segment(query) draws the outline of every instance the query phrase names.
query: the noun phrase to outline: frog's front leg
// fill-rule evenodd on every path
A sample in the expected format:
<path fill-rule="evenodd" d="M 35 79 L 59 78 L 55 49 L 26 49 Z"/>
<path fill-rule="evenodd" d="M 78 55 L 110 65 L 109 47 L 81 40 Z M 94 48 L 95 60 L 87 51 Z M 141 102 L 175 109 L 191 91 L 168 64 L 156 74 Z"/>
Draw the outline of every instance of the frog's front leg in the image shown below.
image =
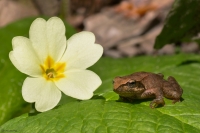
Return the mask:
<path fill-rule="evenodd" d="M 168 82 L 166 81 L 165 83 L 164 81 L 163 88 L 163 92 L 165 97 L 169 99 L 172 99 L 173 101 L 173 103 L 179 102 L 181 98 L 181 96 L 183 92 L 182 88 L 180 86 L 176 80 L 171 75 L 169 78 L 168 76 Z"/>
<path fill-rule="evenodd" d="M 153 108 L 158 107 L 156 106 L 160 105 L 164 106 L 165 104 L 163 97 L 162 91 L 158 91 L 161 89 L 155 88 L 151 88 L 153 89 L 149 89 L 144 92 L 141 96 L 141 98 L 150 98 L 154 97 L 155 99 L 150 103 L 150 107 Z"/>

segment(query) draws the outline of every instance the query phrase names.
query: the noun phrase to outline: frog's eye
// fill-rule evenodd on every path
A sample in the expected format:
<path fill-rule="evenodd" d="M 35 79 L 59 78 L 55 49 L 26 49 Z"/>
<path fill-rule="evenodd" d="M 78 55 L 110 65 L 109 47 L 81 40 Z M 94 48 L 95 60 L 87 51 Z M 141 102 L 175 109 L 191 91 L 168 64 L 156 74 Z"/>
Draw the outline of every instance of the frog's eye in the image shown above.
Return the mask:
<path fill-rule="evenodd" d="M 134 81 L 132 81 L 128 83 L 128 86 L 132 88 L 136 86 L 136 82 Z"/>

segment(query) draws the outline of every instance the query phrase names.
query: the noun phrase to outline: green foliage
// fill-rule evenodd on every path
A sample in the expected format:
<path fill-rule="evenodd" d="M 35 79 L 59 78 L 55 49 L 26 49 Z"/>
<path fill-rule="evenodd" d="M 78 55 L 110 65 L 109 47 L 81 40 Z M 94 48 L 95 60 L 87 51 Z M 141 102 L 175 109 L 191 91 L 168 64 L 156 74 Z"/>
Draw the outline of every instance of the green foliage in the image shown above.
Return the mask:
<path fill-rule="evenodd" d="M 24 102 L 21 95 L 21 86 L 25 76 L 16 70 L 9 60 L 8 58 L 8 54 L 11 49 L 11 41 L 12 37 L 20 35 L 27 36 L 29 27 L 33 19 L 26 19 L 10 25 L 0 30 L 0 72 L 1 76 L 0 85 L 0 123 L 4 125 L 0 126 L 0 131 L 10 131 L 23 133 L 42 132 L 61 132 L 74 133 L 85 132 L 89 133 L 100 132 L 105 133 L 138 132 L 147 133 L 151 132 L 164 133 L 170 132 L 171 133 L 187 132 L 198 133 L 200 132 L 200 100 L 199 96 L 200 92 L 199 85 L 200 87 L 199 77 L 200 73 L 199 68 L 200 68 L 199 55 L 187 54 L 182 54 L 170 56 L 145 56 L 122 59 L 102 58 L 93 66 L 89 68 L 100 76 L 103 82 L 101 86 L 94 92 L 94 96 L 91 100 L 81 101 L 68 97 L 63 95 L 62 99 L 57 107 L 47 112 L 36 114 L 25 114 L 12 119 L 11 118 L 23 112 L 28 112 L 29 108 L 29 104 Z M 163 73 L 166 79 L 170 75 L 175 77 L 180 84 L 184 91 L 183 96 L 183 101 L 172 105 L 171 100 L 165 99 L 166 105 L 163 107 L 152 109 L 149 106 L 151 100 L 136 100 L 132 103 L 118 102 L 118 95 L 112 91 L 112 81 L 115 76 L 121 76 L 129 74 L 138 71 L 147 71 L 159 73 Z M 11 119 L 9 122 L 4 122 Z"/>
<path fill-rule="evenodd" d="M 27 103 L 25 103 L 22 97 L 21 92 L 21 88 L 23 81 L 24 80 L 26 76 L 18 71 L 12 64 L 9 59 L 8 56 L 9 52 L 12 50 L 12 46 L 11 42 L 13 37 L 16 36 L 24 36 L 28 37 L 28 34 L 30 25 L 35 18 L 26 18 L 28 19 L 21 20 L 0 29 L 0 74 L 1 78 L 0 83 L 0 92 L 1 90 L 0 97 L 0 125 L 11 118 L 15 116 L 20 114 L 28 109 L 27 107 Z M 67 37 L 69 37 L 76 32 L 73 28 L 66 24 L 67 31 L 66 32 Z"/>
<path fill-rule="evenodd" d="M 175 2 L 173 6 L 166 19 L 164 27 L 162 31 L 158 36 L 155 43 L 155 48 L 160 48 L 164 46 L 166 44 L 174 43 L 184 41 L 192 41 L 192 39 L 195 36 L 199 33 L 200 29 L 200 13 L 199 15 L 200 10 L 199 6 L 200 0 L 175 0 Z M 194 41 L 200 42 L 200 40 L 193 40 Z"/>
<path fill-rule="evenodd" d="M 141 132 L 167 132 L 174 133 L 189 132 L 198 133 L 200 130 L 200 112 L 199 114 L 200 106 L 199 96 L 200 92 L 199 87 L 200 84 L 198 78 L 200 74 L 199 70 L 200 66 L 199 62 L 200 55 L 191 55 L 179 54 L 181 55 L 152 57 L 148 56 L 124 59 L 119 59 L 103 58 L 91 68 L 89 68 L 99 74 L 103 81 L 103 83 L 95 93 L 95 95 L 91 100 L 81 101 L 64 96 L 62 103 L 54 109 L 46 112 L 35 115 L 33 114 L 26 114 L 9 121 L 2 126 L 0 130 L 16 130 L 23 133 L 33 132 L 69 132 L 73 133 L 80 132 L 134 132 L 134 131 Z M 112 79 L 116 76 L 122 76 L 137 71 L 142 71 L 142 70 L 154 72 L 160 72 L 167 76 L 172 75 L 176 78 L 184 90 L 183 97 L 184 101 L 172 105 L 171 100 L 165 99 L 166 105 L 160 108 L 152 109 L 149 106 L 151 100 L 137 100 L 132 103 L 117 102 L 118 97 L 119 96 L 112 91 Z"/>
<path fill-rule="evenodd" d="M 115 133 L 122 133 L 126 132 L 131 133 L 138 132 L 147 133 L 151 132 L 153 133 L 160 132 L 164 133 L 168 132 L 173 133 L 181 133 L 186 132 L 197 133 L 199 132 L 198 128 L 181 121 L 178 116 L 168 115 L 171 113 L 170 106 L 165 107 L 168 109 L 169 113 L 160 111 L 159 109 L 151 109 L 145 105 L 122 103 L 113 101 L 97 100 L 89 100 L 87 101 L 79 101 L 69 103 L 58 108 L 50 111 L 33 116 L 24 115 L 13 120 L 9 123 L 5 123 L 0 130 L 11 130 L 16 131 L 22 133 L 28 133 L 37 132 L 48 133 L 52 132 L 57 133 Z M 173 107 L 177 108 L 176 115 L 179 113 L 181 107 L 184 108 L 189 108 L 179 104 Z"/>

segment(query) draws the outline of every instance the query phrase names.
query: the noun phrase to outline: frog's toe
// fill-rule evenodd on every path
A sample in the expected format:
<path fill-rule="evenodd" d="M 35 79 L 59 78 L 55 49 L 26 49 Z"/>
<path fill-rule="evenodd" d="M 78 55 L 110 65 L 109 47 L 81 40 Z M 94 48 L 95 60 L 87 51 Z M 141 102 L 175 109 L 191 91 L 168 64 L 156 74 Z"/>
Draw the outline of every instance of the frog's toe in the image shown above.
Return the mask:
<path fill-rule="evenodd" d="M 175 99 L 171 102 L 174 104 L 177 102 L 181 102 L 180 99 Z"/>
<path fill-rule="evenodd" d="M 150 104 L 151 109 L 152 108 L 155 108 L 160 105 L 163 106 L 165 105 L 165 103 L 163 99 L 154 99 Z"/>
<path fill-rule="evenodd" d="M 150 108 L 154 109 L 155 108 L 159 105 L 158 104 L 154 102 L 151 102 L 150 104 Z"/>

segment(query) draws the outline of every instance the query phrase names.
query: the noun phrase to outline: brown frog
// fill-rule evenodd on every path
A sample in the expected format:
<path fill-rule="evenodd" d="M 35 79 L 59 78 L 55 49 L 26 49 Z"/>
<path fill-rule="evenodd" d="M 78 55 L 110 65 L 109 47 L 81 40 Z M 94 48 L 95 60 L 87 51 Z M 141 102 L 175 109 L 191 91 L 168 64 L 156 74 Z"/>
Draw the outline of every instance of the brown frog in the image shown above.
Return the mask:
<path fill-rule="evenodd" d="M 162 107 L 165 103 L 163 99 L 163 97 L 174 100 L 173 101 L 173 103 L 179 102 L 181 98 L 183 91 L 182 89 L 174 77 L 170 76 L 167 80 L 165 80 L 163 75 L 161 74 L 156 74 L 148 72 L 137 72 L 130 75 L 121 77 L 117 77 L 113 80 L 114 92 L 115 92 L 119 95 L 122 100 L 127 100 L 131 101 L 134 99 L 139 99 L 154 98 L 154 100 L 150 103 L 150 107 L 153 108 L 157 107 L 158 105 L 162 105 Z"/>

